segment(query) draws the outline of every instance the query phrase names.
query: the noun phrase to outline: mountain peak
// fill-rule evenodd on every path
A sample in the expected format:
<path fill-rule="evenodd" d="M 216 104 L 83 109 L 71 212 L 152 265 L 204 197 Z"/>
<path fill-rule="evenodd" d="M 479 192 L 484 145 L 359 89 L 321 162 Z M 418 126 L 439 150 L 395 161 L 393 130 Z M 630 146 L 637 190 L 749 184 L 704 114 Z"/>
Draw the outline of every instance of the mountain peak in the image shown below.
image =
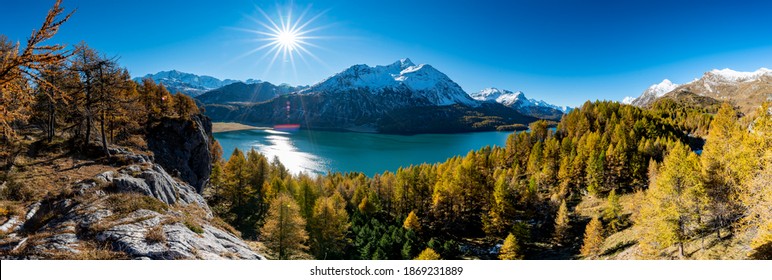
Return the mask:
<path fill-rule="evenodd" d="M 572 109 L 566 106 L 561 107 L 553 105 L 541 100 L 528 99 L 522 91 L 515 91 L 515 92 L 504 89 L 500 89 L 493 87 L 489 87 L 470 95 L 473 99 L 484 102 L 493 102 L 518 109 L 525 110 L 530 110 L 535 108 L 539 108 L 545 110 L 554 110 L 561 111 L 557 113 L 566 113 Z"/>
<path fill-rule="evenodd" d="M 658 98 L 673 90 L 680 85 L 672 83 L 669 79 L 663 79 L 663 81 L 658 84 L 654 84 L 649 87 L 644 94 L 648 93 L 652 94 Z"/>
<path fill-rule="evenodd" d="M 388 90 L 409 93 L 411 98 L 422 99 L 434 105 L 444 105 L 461 104 L 476 106 L 477 102 L 470 98 L 462 88 L 443 73 L 427 64 L 415 65 L 409 58 L 403 58 L 391 64 L 371 67 L 366 65 L 355 65 L 322 81 L 300 93 L 324 92 L 329 93 L 339 93 L 354 90 L 363 90 L 378 95 Z"/>
<path fill-rule="evenodd" d="M 415 66 L 415 64 L 408 58 L 403 58 L 398 61 L 394 63 L 396 64 L 398 63 L 403 69 L 408 67 Z"/>
<path fill-rule="evenodd" d="M 704 75 L 717 77 L 725 81 L 739 81 L 754 80 L 764 75 L 772 74 L 772 70 L 762 67 L 753 72 L 745 72 L 737 71 L 727 68 L 719 70 L 718 69 L 714 69 L 709 72 Z"/>

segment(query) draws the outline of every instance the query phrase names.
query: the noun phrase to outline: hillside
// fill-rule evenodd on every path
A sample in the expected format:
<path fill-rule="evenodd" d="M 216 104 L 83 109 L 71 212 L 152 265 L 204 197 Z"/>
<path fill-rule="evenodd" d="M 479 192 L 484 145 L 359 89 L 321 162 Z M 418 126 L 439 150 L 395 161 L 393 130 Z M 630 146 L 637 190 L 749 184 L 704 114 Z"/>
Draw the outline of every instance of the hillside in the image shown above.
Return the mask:
<path fill-rule="evenodd" d="M 210 90 L 196 97 L 197 100 L 205 104 L 217 104 L 240 103 L 257 103 L 267 101 L 279 96 L 287 94 L 305 88 L 303 87 L 294 87 L 286 85 L 281 85 L 277 86 L 267 82 L 261 82 L 249 84 L 237 82 L 216 89 Z"/>
<path fill-rule="evenodd" d="M 764 67 L 753 72 L 743 72 L 726 69 L 719 70 L 715 69 L 705 73 L 702 77 L 681 85 L 673 83 L 666 79 L 662 83 L 653 85 L 645 91 L 637 98 L 626 98 L 632 105 L 646 107 L 656 100 L 667 96 L 678 99 L 682 97 L 684 92 L 722 102 L 729 102 L 738 108 L 741 113 L 748 114 L 756 110 L 761 103 L 772 99 L 772 71 Z"/>
<path fill-rule="evenodd" d="M 2 173 L 0 191 L 0 233 L 0 253 L 3 259 L 262 259 L 262 255 L 256 253 L 239 237 L 240 233 L 212 214 L 211 209 L 197 189 L 197 179 L 185 180 L 171 176 L 167 169 L 179 174 L 183 166 L 168 163 L 159 165 L 155 160 L 186 155 L 192 158 L 191 163 L 209 162 L 207 144 L 201 142 L 208 157 L 202 158 L 196 152 L 197 139 L 211 139 L 211 131 L 187 130 L 185 137 L 167 139 L 169 147 L 188 147 L 175 151 L 162 150 L 135 152 L 133 148 L 111 145 L 109 157 L 104 156 L 98 146 L 87 146 L 84 152 L 73 151 L 70 142 L 58 139 L 50 143 L 42 138 L 42 131 L 31 128 L 21 132 L 27 140 L 19 143 L 18 155 L 11 161 L 9 170 Z M 180 128 L 211 125 L 206 118 L 174 124 Z M 166 119 L 153 126 L 162 127 L 176 121 Z M 148 138 L 165 137 L 152 131 Z"/>

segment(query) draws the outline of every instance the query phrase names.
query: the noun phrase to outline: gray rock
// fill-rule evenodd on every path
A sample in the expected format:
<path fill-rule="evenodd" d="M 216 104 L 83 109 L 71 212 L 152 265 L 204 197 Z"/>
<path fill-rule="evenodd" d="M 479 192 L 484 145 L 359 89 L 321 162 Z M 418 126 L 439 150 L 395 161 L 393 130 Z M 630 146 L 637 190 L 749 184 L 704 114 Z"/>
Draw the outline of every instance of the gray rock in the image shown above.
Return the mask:
<path fill-rule="evenodd" d="M 11 232 L 15 231 L 22 223 L 22 221 L 16 216 L 12 216 L 0 226 L 0 233 L 4 233 Z"/>
<path fill-rule="evenodd" d="M 202 226 L 204 232 L 200 234 L 196 233 L 180 222 L 163 225 L 163 215 L 149 210 L 139 210 L 118 221 L 116 225 L 96 235 L 97 240 L 111 243 L 114 247 L 128 254 L 133 258 L 162 259 L 224 259 L 228 258 L 241 259 L 264 259 L 249 249 L 248 245 L 236 237 L 217 228 L 207 225 Z M 161 225 L 166 241 L 149 241 L 147 237 L 149 230 Z"/>
<path fill-rule="evenodd" d="M 170 205 L 178 204 L 197 204 L 206 211 L 209 218 L 213 217 L 211 211 L 202 196 L 196 192 L 194 188 L 184 183 L 179 182 L 172 177 L 159 165 L 153 165 L 152 169 L 143 171 L 137 166 L 130 166 L 121 170 L 118 175 L 106 174 L 105 173 L 98 175 L 107 180 L 111 180 L 118 192 L 132 192 L 144 194 L 155 198 Z"/>
<path fill-rule="evenodd" d="M 211 173 L 211 155 L 209 149 L 212 137 L 212 124 L 210 119 L 203 115 L 196 115 L 189 120 L 163 119 L 149 129 L 147 136 L 148 147 L 154 154 L 154 160 L 171 173 L 177 175 L 184 181 L 193 186 L 197 192 L 201 193 Z"/>

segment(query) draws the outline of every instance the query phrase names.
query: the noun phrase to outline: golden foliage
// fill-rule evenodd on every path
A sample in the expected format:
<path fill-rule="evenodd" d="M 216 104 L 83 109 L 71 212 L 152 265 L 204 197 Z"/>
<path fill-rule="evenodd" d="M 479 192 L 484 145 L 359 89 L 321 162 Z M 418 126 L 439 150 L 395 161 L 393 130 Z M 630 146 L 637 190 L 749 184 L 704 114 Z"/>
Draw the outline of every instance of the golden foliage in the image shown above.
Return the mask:
<path fill-rule="evenodd" d="M 262 239 L 267 247 L 274 252 L 277 258 L 282 260 L 289 259 L 300 254 L 307 249 L 306 243 L 308 236 L 305 230 L 306 223 L 300 214 L 299 207 L 292 197 L 284 193 L 280 193 L 270 204 L 268 215 L 263 226 L 260 231 Z"/>
<path fill-rule="evenodd" d="M 439 254 L 431 248 L 427 248 L 421 252 L 415 259 L 416 260 L 440 260 L 441 258 Z"/>

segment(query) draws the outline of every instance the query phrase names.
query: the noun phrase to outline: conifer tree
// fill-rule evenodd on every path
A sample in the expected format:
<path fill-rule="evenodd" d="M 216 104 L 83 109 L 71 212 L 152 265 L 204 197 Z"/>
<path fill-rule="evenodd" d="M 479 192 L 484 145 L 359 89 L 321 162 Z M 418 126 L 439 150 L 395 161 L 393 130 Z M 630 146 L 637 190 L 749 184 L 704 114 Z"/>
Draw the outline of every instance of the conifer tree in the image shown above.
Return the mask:
<path fill-rule="evenodd" d="M 707 196 L 700 177 L 700 163 L 697 155 L 693 153 L 684 144 L 676 143 L 664 161 L 656 179 L 647 192 L 646 197 L 646 203 L 641 206 L 638 223 L 641 229 L 640 244 L 645 257 L 655 257 L 659 251 L 673 245 L 678 245 L 679 256 L 684 257 L 684 242 L 693 235 L 700 222 L 700 216 L 707 202 Z"/>
<path fill-rule="evenodd" d="M 560 244 L 564 241 L 567 236 L 568 230 L 570 226 L 569 224 L 570 220 L 569 219 L 569 215 L 565 199 L 563 200 L 558 210 L 554 226 L 554 233 L 553 237 L 558 244 Z"/>
<path fill-rule="evenodd" d="M 299 207 L 292 197 L 284 193 L 280 193 L 270 204 L 268 215 L 264 224 L 260 231 L 262 239 L 267 247 L 274 253 L 277 258 L 283 260 L 290 259 L 307 249 L 306 242 L 309 239 L 305 229 L 305 221 L 299 213 Z"/>
<path fill-rule="evenodd" d="M 405 229 L 412 230 L 415 232 L 419 232 L 421 229 L 421 224 L 419 219 L 415 213 L 415 211 L 411 211 L 408 215 L 406 219 L 404 221 L 403 226 Z"/>
<path fill-rule="evenodd" d="M 583 244 L 580 251 L 582 255 L 586 258 L 592 258 L 596 257 L 601 253 L 601 249 L 603 244 L 603 226 L 599 218 L 596 215 L 589 223 L 586 228 L 584 235 Z"/>
<path fill-rule="evenodd" d="M 521 251 L 518 241 L 514 235 L 510 233 L 506 238 L 500 250 L 498 258 L 501 260 L 519 260 L 523 259 L 523 257 L 520 251 Z"/>
<path fill-rule="evenodd" d="M 333 198 L 328 197 L 324 197 L 316 200 L 313 212 L 313 216 L 310 231 L 311 250 L 318 259 L 325 259 L 339 257 L 342 253 L 346 233 L 349 227 L 349 215 L 343 207 L 343 205 L 336 205 Z"/>
<path fill-rule="evenodd" d="M 430 248 L 427 248 L 419 254 L 415 259 L 416 260 L 440 260 L 441 258 L 439 254 L 434 250 Z"/>
<path fill-rule="evenodd" d="M 617 232 L 622 225 L 622 208 L 615 190 L 612 190 L 609 194 L 607 198 L 607 204 L 604 210 L 603 214 L 603 218 L 609 228 L 611 232 Z"/>

